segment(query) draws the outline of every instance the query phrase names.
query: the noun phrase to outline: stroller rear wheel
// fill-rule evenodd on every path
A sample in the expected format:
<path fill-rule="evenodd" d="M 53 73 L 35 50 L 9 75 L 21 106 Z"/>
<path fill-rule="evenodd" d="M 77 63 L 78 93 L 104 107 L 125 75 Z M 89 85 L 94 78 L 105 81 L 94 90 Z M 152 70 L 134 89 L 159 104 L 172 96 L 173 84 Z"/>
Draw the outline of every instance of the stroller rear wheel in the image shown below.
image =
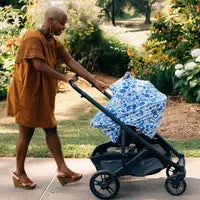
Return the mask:
<path fill-rule="evenodd" d="M 186 186 L 187 186 L 185 181 L 186 180 L 182 179 L 178 181 L 176 179 L 176 175 L 171 175 L 173 176 L 168 177 L 165 182 L 165 187 L 168 192 L 172 195 L 178 196 L 182 194 L 186 190 Z"/>
<path fill-rule="evenodd" d="M 120 185 L 119 181 L 117 177 L 114 173 L 107 170 L 102 170 L 98 171 L 91 177 L 90 182 L 90 188 L 92 192 L 97 198 L 102 199 L 110 199 L 115 197 L 119 191 Z"/>

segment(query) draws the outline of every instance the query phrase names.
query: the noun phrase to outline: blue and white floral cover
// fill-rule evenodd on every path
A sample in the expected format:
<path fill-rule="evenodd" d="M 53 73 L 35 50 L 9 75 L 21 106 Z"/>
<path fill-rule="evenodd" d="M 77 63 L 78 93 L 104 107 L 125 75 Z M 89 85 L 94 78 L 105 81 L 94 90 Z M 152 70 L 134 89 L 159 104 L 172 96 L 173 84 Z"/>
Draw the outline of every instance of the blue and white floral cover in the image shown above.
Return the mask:
<path fill-rule="evenodd" d="M 126 125 L 135 126 L 142 133 L 148 137 L 152 139 L 155 135 L 160 124 L 162 117 L 166 104 L 166 96 L 157 90 L 149 81 L 139 80 L 135 78 L 128 71 L 123 77 L 110 86 L 113 95 L 112 97 L 105 107 L 106 109 Z M 120 126 L 107 116 L 100 110 L 92 120 L 90 126 L 100 128 L 108 137 L 112 142 L 116 142 L 120 134 Z"/>

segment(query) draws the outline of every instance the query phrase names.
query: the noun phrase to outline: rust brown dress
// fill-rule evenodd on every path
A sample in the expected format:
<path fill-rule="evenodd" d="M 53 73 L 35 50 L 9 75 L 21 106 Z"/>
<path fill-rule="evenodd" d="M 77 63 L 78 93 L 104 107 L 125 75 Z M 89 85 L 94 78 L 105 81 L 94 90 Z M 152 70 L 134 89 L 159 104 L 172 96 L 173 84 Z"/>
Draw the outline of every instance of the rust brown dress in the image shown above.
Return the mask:
<path fill-rule="evenodd" d="M 64 46 L 54 37 L 49 43 L 40 31 L 36 30 L 31 30 L 26 32 L 21 41 L 19 49 L 16 58 L 13 79 L 11 83 L 8 91 L 7 104 L 7 111 L 8 115 L 15 117 L 15 122 L 23 126 L 30 127 L 34 127 L 51 128 L 55 126 L 56 122 L 54 114 L 55 100 L 57 89 L 57 80 L 49 77 L 36 70 L 32 64 L 31 59 L 38 58 L 44 60 L 51 68 L 56 69 L 56 65 L 61 56 L 67 56 L 70 60 L 70 55 L 66 52 Z"/>

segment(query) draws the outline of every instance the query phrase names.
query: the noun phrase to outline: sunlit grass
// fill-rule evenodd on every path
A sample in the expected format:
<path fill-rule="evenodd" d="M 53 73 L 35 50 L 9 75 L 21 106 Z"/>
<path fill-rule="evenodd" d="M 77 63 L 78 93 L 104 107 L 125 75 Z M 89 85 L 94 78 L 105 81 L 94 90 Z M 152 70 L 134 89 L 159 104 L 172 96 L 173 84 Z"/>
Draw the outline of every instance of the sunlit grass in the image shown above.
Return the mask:
<path fill-rule="evenodd" d="M 182 152 L 185 156 L 190 157 L 200 157 L 200 139 L 192 139 L 190 140 L 170 140 L 168 141 L 171 145 L 175 147 L 177 151 Z"/>
<path fill-rule="evenodd" d="M 98 111 L 95 107 L 85 100 L 81 100 L 75 103 L 71 109 L 65 109 L 67 104 L 64 103 L 62 108 L 61 102 L 65 102 L 66 94 L 59 94 L 57 101 L 59 104 L 60 109 L 56 113 L 57 118 L 59 118 L 57 126 L 62 145 L 63 151 L 64 156 L 70 158 L 86 158 L 89 156 L 96 146 L 105 142 L 108 141 L 107 137 L 99 130 L 89 126 L 91 120 L 94 116 L 97 111 Z M 15 147 L 16 141 L 18 137 L 18 127 L 15 123 L 14 118 L 7 117 L 6 112 L 6 100 L 0 102 L 0 156 L 8 156 L 10 157 L 15 156 Z M 41 128 L 37 128 L 34 135 L 29 147 L 28 156 L 31 157 L 50 157 L 52 156 L 47 147 L 45 140 L 45 136 L 44 132 Z M 200 142 L 199 138 L 194 140 L 168 140 L 177 150 L 185 154 L 185 156 L 200 157 Z M 98 101 L 105 102 L 103 98 Z"/>
<path fill-rule="evenodd" d="M 81 100 L 70 109 L 66 109 L 68 104 L 66 102 L 65 98 L 65 94 L 59 94 L 57 99 L 57 103 L 59 103 L 59 113 L 57 110 L 56 118 L 58 118 L 57 123 L 58 132 L 61 140 L 64 157 L 85 158 L 89 156 L 93 150 L 97 145 L 107 141 L 107 137 L 101 132 L 97 129 L 93 128 L 89 126 L 91 120 L 94 116 L 97 111 L 97 109 L 85 100 Z M 15 123 L 14 118 L 7 117 L 6 112 L 6 101 L 1 101 L 0 104 L 0 156 L 15 156 L 15 146 L 18 136 L 18 127 Z M 42 128 L 37 128 L 33 137 L 30 144 L 28 154 L 29 157 L 50 157 L 52 156 L 47 147 L 45 140 L 45 134 Z M 101 103 L 105 99 L 100 99 Z M 62 109 L 62 102 L 64 102 Z"/>

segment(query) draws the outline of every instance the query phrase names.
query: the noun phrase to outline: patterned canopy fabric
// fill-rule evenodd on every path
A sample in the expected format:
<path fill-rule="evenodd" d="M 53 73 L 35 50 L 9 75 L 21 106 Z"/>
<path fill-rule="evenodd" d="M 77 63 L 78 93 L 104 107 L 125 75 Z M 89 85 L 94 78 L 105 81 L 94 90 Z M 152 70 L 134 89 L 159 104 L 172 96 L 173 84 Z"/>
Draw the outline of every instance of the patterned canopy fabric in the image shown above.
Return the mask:
<path fill-rule="evenodd" d="M 157 132 L 166 104 L 166 96 L 157 90 L 149 81 L 139 80 L 135 78 L 128 72 L 123 77 L 110 86 L 113 96 L 104 108 L 111 113 L 122 122 L 126 125 L 133 126 L 137 128 L 140 132 L 151 139 L 154 137 Z M 100 110 L 92 120 L 90 126 L 100 128 L 108 137 L 112 142 L 116 142 L 118 140 L 120 133 L 120 126 L 114 122 L 111 118 L 106 115 Z"/>

